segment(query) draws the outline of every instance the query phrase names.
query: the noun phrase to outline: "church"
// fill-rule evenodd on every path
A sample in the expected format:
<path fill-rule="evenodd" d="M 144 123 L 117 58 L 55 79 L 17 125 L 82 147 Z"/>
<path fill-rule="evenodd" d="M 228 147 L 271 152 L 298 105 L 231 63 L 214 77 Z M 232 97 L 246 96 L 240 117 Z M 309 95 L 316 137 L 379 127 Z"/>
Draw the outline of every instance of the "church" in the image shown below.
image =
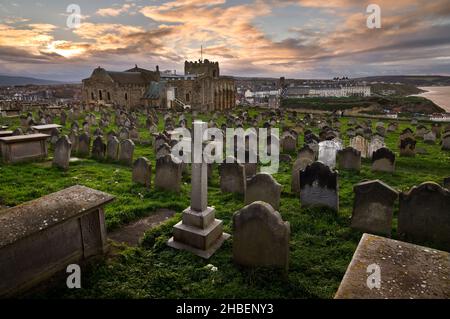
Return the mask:
<path fill-rule="evenodd" d="M 122 72 L 108 71 L 100 67 L 96 68 L 90 77 L 82 81 L 82 101 L 87 104 L 110 105 L 119 105 L 132 109 L 142 106 L 160 108 L 180 108 L 204 111 L 224 110 L 233 108 L 236 103 L 236 90 L 234 78 L 220 75 L 219 63 L 206 60 L 193 61 L 185 61 L 184 75 L 179 75 L 174 71 L 160 71 L 158 65 L 154 71 L 140 68 L 137 65 L 133 68 Z"/>

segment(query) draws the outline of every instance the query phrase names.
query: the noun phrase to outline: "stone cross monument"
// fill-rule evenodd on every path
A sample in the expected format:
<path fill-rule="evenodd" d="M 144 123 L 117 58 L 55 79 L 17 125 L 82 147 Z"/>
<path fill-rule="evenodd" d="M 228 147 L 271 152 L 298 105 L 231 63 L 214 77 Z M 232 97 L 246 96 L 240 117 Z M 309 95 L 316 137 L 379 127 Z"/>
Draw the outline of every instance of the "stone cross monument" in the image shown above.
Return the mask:
<path fill-rule="evenodd" d="M 205 259 L 209 259 L 214 253 L 230 235 L 223 232 L 223 224 L 222 220 L 215 219 L 215 208 L 207 206 L 207 188 L 208 184 L 207 177 L 207 165 L 203 157 L 203 134 L 207 127 L 207 123 L 200 121 L 194 121 L 194 136 L 192 158 L 193 158 L 191 184 L 192 189 L 191 194 L 191 206 L 183 211 L 182 221 L 175 225 L 173 229 L 173 237 L 169 239 L 168 246 L 189 251 Z"/>

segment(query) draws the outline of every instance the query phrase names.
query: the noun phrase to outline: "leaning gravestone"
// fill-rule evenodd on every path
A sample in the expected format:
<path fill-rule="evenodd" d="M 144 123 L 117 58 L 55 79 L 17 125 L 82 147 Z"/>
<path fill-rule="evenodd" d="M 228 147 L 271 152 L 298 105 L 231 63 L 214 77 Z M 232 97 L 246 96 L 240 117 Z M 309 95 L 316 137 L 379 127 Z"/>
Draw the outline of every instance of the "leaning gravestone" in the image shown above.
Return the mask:
<path fill-rule="evenodd" d="M 143 185 L 150 189 L 151 185 L 151 165 L 150 161 L 146 158 L 144 157 L 140 157 L 134 162 L 133 166 L 132 177 L 132 181 L 139 184 Z"/>
<path fill-rule="evenodd" d="M 106 156 L 107 160 L 113 161 L 117 161 L 119 157 L 119 153 L 120 143 L 117 137 L 115 136 L 111 136 L 108 140 L 106 150 Z"/>
<path fill-rule="evenodd" d="M 227 161 L 223 163 L 219 166 L 220 182 L 220 188 L 222 193 L 232 193 L 245 194 L 246 188 L 246 171 L 244 165 L 237 163 L 233 157 L 233 161 L 231 164 L 231 160 L 227 159 Z"/>
<path fill-rule="evenodd" d="M 378 171 L 383 172 L 394 173 L 395 169 L 395 155 L 393 152 L 386 148 L 381 148 L 379 149 L 373 153 L 372 158 L 372 171 Z"/>
<path fill-rule="evenodd" d="M 69 164 L 71 153 L 71 144 L 68 137 L 65 135 L 61 137 L 60 137 L 56 143 L 55 144 L 54 156 L 53 161 L 53 166 L 66 170 L 69 168 Z"/>
<path fill-rule="evenodd" d="M 252 203 L 256 201 L 264 201 L 268 203 L 275 209 L 279 208 L 280 199 L 282 187 L 270 174 L 264 173 L 258 173 L 252 178 L 247 182 L 246 190 L 245 195 L 245 204 L 247 205 Z"/>
<path fill-rule="evenodd" d="M 269 267 L 279 267 L 288 270 L 289 256 L 290 224 L 283 221 L 280 214 L 269 204 L 261 201 L 256 201 L 236 212 L 233 216 L 233 261 L 238 264 L 249 267 L 256 267 L 260 266 Z"/>
<path fill-rule="evenodd" d="M 361 182 L 354 186 L 355 197 L 351 222 L 351 227 L 364 232 L 383 235 L 390 237 L 391 233 L 392 225 L 393 210 L 394 204 L 398 197 L 398 192 L 386 184 L 379 180 Z"/>
<path fill-rule="evenodd" d="M 156 188 L 169 191 L 180 192 L 181 188 L 182 170 L 182 162 L 178 159 L 170 154 L 163 157 L 158 158 L 156 161 L 155 187 Z"/>
<path fill-rule="evenodd" d="M 300 199 L 302 206 L 306 207 L 317 206 L 324 206 L 339 211 L 338 181 L 337 172 L 332 170 L 326 165 L 320 162 L 315 162 L 312 164 L 307 166 L 304 171 L 300 171 Z"/>
<path fill-rule="evenodd" d="M 450 191 L 433 182 L 426 182 L 414 187 L 408 192 L 400 194 L 400 201 L 398 219 L 398 234 L 407 241 L 418 244 L 426 243 L 433 247 L 450 252 Z"/>
<path fill-rule="evenodd" d="M 357 150 L 351 147 L 347 147 L 347 148 L 338 151 L 337 155 L 338 159 L 338 165 L 339 169 L 353 170 L 360 171 L 361 167 L 361 153 Z"/>
<path fill-rule="evenodd" d="M 127 165 L 132 165 L 133 161 L 133 157 L 135 145 L 134 142 L 128 139 L 129 140 L 123 140 L 120 144 L 119 157 L 119 161 Z"/>
<path fill-rule="evenodd" d="M 300 193 L 300 171 L 304 170 L 307 166 L 313 163 L 312 159 L 308 157 L 300 157 L 294 162 L 292 170 L 291 183 L 291 191 L 295 194 L 299 195 Z"/>

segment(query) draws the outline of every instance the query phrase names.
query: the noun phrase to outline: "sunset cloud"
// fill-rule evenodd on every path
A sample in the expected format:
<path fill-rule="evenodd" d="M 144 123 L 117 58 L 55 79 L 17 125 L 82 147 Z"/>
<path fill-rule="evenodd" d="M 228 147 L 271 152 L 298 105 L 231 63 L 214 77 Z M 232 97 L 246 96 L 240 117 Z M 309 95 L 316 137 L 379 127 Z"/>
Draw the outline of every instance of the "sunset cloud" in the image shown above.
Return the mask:
<path fill-rule="evenodd" d="M 308 77 L 359 76 L 367 74 L 408 73 L 424 72 L 429 73 L 450 73 L 450 39 L 450 7 L 447 0 L 438 0 L 426 2 L 417 0 L 378 0 L 377 4 L 381 6 L 382 29 L 369 29 L 366 25 L 368 0 L 250 0 L 246 1 L 214 0 L 210 1 L 196 0 L 160 1 L 156 0 L 145 3 L 134 1 L 113 2 L 108 6 L 87 10 L 86 0 L 79 0 L 83 18 L 80 28 L 72 29 L 49 20 L 47 16 L 15 14 L 16 19 L 0 16 L 0 73 L 18 69 L 34 70 L 37 74 L 43 70 L 41 65 L 47 64 L 55 70 L 72 67 L 74 73 L 82 71 L 81 77 L 90 72 L 93 66 L 101 65 L 119 70 L 136 63 L 143 63 L 147 68 L 159 64 L 171 69 L 182 67 L 184 59 L 196 59 L 200 57 L 200 45 L 206 58 L 219 61 L 224 74 L 245 75 Z M 48 13 L 60 16 L 65 13 L 58 12 Z"/>

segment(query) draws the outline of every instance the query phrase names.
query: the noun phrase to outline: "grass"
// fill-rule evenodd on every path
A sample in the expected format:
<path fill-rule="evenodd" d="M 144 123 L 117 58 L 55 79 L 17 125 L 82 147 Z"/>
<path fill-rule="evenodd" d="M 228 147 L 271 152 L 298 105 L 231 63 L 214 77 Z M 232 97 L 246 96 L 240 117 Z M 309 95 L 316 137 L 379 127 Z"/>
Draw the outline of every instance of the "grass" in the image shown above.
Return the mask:
<path fill-rule="evenodd" d="M 425 181 L 442 182 L 443 178 L 450 175 L 450 153 L 441 151 L 439 145 L 427 145 L 419 140 L 417 146 L 425 148 L 429 154 L 408 158 L 399 157 L 397 143 L 400 131 L 410 124 L 401 121 L 398 132 L 388 134 L 386 145 L 397 153 L 396 170 L 394 174 L 370 172 L 370 161 L 363 160 L 361 172 L 339 171 L 340 207 L 339 214 L 324 208 L 305 209 L 301 208 L 299 199 L 290 192 L 291 166 L 281 162 L 279 172 L 273 176 L 283 187 L 279 212 L 291 224 L 290 265 L 288 275 L 272 269 L 244 269 L 234 264 L 232 258 L 232 238 L 226 241 L 212 258 L 206 261 L 189 253 L 172 249 L 165 245 L 171 234 L 173 225 L 180 220 L 182 210 L 189 206 L 190 177 L 187 173 L 183 178 L 182 190 L 180 194 L 150 190 L 131 183 L 131 168 L 119 164 L 98 162 L 87 158 L 71 164 L 67 173 L 52 167 L 50 162 L 31 163 L 0 166 L 0 205 L 14 206 L 78 183 L 116 195 L 116 201 L 106 206 L 106 221 L 109 232 L 124 224 L 150 214 L 158 208 L 169 208 L 177 211 L 176 216 L 163 225 L 147 232 L 142 247 L 132 248 L 113 245 L 115 254 L 83 268 L 83 289 L 67 290 L 63 281 L 59 286 L 33 296 L 37 298 L 332 298 L 339 284 L 361 236 L 360 232 L 350 229 L 349 224 L 353 202 L 353 186 L 363 180 L 380 179 L 396 189 L 404 191 Z M 216 207 L 217 218 L 224 220 L 224 231 L 232 233 L 232 214 L 243 207 L 243 196 L 220 193 L 218 170 L 216 166 L 208 191 L 209 205 Z M 155 158 L 152 146 L 136 144 L 135 157 L 145 156 L 152 161 L 154 177 L 155 169 Z M 151 139 L 149 134 L 145 129 L 139 128 L 142 140 Z M 396 217 L 398 212 L 396 207 L 393 226 L 393 238 L 396 238 Z M 347 130 L 347 118 L 342 120 L 341 133 Z M 218 272 L 212 272 L 208 267 L 208 263 L 218 267 Z M 18 125 L 17 119 L 6 123 L 13 127 Z M 220 124 L 225 121 L 223 117 L 216 121 Z M 111 125 L 104 133 L 117 127 Z M 348 145 L 348 138 L 342 133 L 344 140 Z M 251 109 L 252 116 L 259 111 Z M 140 120 L 143 126 L 145 120 L 142 116 Z M 63 132 L 68 132 L 69 122 Z"/>

